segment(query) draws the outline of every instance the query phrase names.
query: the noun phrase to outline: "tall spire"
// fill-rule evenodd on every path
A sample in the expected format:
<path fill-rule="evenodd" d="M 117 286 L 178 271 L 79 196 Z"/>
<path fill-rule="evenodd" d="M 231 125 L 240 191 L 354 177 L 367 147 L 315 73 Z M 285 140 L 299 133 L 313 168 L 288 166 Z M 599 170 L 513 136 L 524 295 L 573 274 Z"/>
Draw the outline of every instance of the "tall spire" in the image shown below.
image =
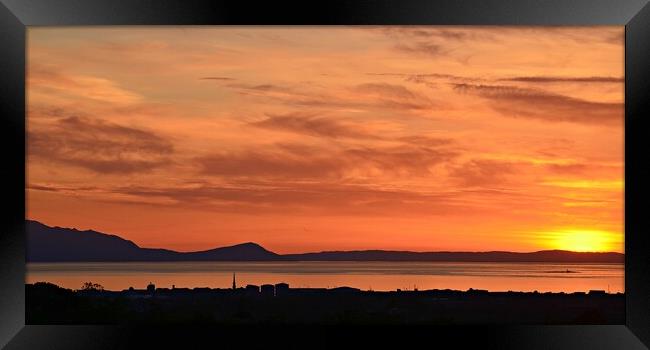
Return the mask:
<path fill-rule="evenodd" d="M 234 291 L 236 288 L 235 273 L 233 273 L 233 277 L 232 288 Z"/>

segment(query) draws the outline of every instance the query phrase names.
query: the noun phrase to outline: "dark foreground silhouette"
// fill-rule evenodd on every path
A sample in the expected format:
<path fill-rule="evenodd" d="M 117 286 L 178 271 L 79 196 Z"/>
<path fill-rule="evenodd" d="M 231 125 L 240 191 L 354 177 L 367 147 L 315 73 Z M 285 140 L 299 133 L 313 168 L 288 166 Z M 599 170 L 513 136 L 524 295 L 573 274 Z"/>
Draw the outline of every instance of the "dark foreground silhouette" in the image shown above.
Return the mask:
<path fill-rule="evenodd" d="M 187 288 L 156 288 L 152 285 L 143 290 L 105 291 L 98 285 L 88 284 L 84 290 L 73 291 L 48 283 L 26 284 L 26 324 L 109 324 L 154 323 L 279 324 L 624 324 L 625 297 L 622 293 L 610 294 L 600 291 L 567 294 L 563 293 L 490 292 L 479 290 L 457 291 L 450 290 L 396 291 L 386 292 L 366 291 L 345 287 L 330 289 L 308 288 L 290 288 L 285 284 L 254 286 L 233 289 Z"/>

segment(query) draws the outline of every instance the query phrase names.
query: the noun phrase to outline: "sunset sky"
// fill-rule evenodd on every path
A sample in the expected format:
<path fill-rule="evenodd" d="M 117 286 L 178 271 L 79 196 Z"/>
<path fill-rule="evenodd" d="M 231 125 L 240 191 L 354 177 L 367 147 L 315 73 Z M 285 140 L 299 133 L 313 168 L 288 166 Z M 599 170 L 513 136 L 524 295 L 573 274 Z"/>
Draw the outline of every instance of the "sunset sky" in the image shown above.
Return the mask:
<path fill-rule="evenodd" d="M 277 253 L 363 249 L 482 251 L 491 250 L 528 251 L 556 249 L 623 252 L 624 94 L 624 27 L 451 27 L 32 27 L 28 29 L 27 108 L 27 217 L 51 225 L 114 233 L 141 246 L 189 251 L 253 241 Z"/>

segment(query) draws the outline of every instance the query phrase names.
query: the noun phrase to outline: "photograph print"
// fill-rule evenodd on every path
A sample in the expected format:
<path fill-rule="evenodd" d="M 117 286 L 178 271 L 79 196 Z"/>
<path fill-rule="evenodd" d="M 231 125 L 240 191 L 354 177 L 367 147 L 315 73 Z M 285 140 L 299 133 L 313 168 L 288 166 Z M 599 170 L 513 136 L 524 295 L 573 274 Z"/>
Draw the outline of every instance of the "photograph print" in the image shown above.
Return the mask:
<path fill-rule="evenodd" d="M 184 26 L 42 27 L 27 28 L 26 93 L 26 231 L 27 237 L 26 324 L 137 324 L 144 323 L 271 324 L 625 324 L 624 242 L 624 26 Z"/>

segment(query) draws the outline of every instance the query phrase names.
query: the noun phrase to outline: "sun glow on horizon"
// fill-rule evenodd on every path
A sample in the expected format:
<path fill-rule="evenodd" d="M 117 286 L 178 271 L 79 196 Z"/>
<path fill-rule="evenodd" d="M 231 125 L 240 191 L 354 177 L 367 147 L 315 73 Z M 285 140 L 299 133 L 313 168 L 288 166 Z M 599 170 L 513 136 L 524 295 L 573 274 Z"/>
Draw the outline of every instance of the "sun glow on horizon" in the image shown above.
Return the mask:
<path fill-rule="evenodd" d="M 571 229 L 567 229 L 546 233 L 544 239 L 549 247 L 555 249 L 566 250 L 580 252 L 623 252 L 623 248 L 622 235 L 618 233 L 597 230 Z"/>

